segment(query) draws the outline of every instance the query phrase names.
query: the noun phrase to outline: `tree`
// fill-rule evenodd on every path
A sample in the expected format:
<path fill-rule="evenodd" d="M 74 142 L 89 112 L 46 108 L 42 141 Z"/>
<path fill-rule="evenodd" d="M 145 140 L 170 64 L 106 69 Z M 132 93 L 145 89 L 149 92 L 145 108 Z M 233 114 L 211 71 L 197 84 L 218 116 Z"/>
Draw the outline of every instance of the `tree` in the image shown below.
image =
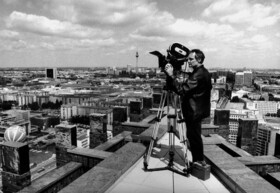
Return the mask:
<path fill-rule="evenodd" d="M 16 106 L 19 104 L 15 101 L 8 100 L 10 101 L 3 101 L 2 105 L 1 103 L 0 106 L 3 110 L 10 110 L 14 104 Z"/>
<path fill-rule="evenodd" d="M 238 96 L 234 96 L 234 98 L 233 96 L 230 102 L 239 102 L 239 97 Z"/>
<path fill-rule="evenodd" d="M 39 102 L 34 102 L 30 104 L 28 104 L 28 107 L 32 110 L 38 110 L 40 107 L 38 103 Z"/>
<path fill-rule="evenodd" d="M 76 123 L 87 125 L 91 124 L 90 123 L 90 121 L 89 116 L 83 115 L 82 116 L 78 115 L 76 116 L 72 116 L 69 121 L 73 124 L 78 124 Z"/>
<path fill-rule="evenodd" d="M 280 117 L 280 109 L 278 109 L 277 112 L 277 117 Z"/>
<path fill-rule="evenodd" d="M 42 103 L 41 108 L 42 106 L 42 110 L 43 109 L 49 108 L 47 106 L 47 103 Z"/>
<path fill-rule="evenodd" d="M 26 110 L 28 107 L 25 103 L 22 107 L 22 110 Z"/>
<path fill-rule="evenodd" d="M 269 100 L 270 101 L 274 101 L 274 95 L 270 93 L 268 94 Z"/>
<path fill-rule="evenodd" d="M 10 110 L 12 106 L 12 104 L 5 101 L 1 104 L 2 109 L 5 110 Z"/>
<path fill-rule="evenodd" d="M 249 98 L 247 94 L 245 94 L 241 97 L 243 98 L 247 98 L 248 99 Z"/>
<path fill-rule="evenodd" d="M 56 98 L 56 101 L 54 105 L 55 110 L 56 109 L 60 109 L 61 105 L 61 102 L 63 101 L 58 101 Z"/>

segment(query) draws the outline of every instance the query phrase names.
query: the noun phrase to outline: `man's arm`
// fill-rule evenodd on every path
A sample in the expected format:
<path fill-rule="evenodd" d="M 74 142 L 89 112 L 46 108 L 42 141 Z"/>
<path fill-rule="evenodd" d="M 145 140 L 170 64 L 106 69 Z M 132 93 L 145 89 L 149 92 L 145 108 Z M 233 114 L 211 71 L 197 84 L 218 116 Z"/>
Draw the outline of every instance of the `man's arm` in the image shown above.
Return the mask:
<path fill-rule="evenodd" d="M 169 85 L 172 85 L 173 90 L 178 94 L 182 96 L 185 95 L 189 95 L 195 92 L 202 83 L 203 85 L 203 79 L 204 77 L 202 72 L 198 71 L 191 76 L 191 78 L 185 77 L 180 77 L 174 76 L 172 64 L 167 64 L 165 68 L 165 72 L 167 76 L 167 82 L 171 84 Z"/>
<path fill-rule="evenodd" d="M 177 81 L 179 80 L 175 80 L 176 87 L 180 95 L 190 95 L 196 92 L 201 84 L 202 84 L 203 76 L 204 75 L 198 72 L 199 73 L 196 73 L 192 76 L 181 83 L 181 84 Z"/>

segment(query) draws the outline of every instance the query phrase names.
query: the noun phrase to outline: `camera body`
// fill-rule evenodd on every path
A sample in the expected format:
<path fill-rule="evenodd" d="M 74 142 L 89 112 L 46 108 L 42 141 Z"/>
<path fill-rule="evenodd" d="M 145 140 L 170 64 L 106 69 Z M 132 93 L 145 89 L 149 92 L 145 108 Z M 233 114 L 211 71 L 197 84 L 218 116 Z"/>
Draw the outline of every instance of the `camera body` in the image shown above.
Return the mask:
<path fill-rule="evenodd" d="M 165 65 L 168 63 L 171 64 L 175 72 L 176 71 L 180 71 L 182 66 L 186 60 L 189 54 L 190 50 L 186 47 L 181 44 L 177 43 L 173 43 L 169 48 L 167 51 L 167 56 L 166 56 L 162 54 L 158 51 L 153 51 L 149 53 L 158 57 L 158 65 L 162 72 L 164 72 Z"/>

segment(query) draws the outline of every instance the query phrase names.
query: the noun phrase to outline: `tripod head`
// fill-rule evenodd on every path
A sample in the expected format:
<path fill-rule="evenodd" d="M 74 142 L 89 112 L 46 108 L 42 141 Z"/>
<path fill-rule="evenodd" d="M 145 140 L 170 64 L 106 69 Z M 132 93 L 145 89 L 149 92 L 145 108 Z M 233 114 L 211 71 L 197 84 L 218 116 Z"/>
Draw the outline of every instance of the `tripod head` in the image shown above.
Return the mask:
<path fill-rule="evenodd" d="M 172 78 L 168 76 L 166 78 L 166 82 L 163 88 L 163 90 L 170 91 L 175 91 L 175 86 L 173 80 L 174 82 L 173 78 Z"/>

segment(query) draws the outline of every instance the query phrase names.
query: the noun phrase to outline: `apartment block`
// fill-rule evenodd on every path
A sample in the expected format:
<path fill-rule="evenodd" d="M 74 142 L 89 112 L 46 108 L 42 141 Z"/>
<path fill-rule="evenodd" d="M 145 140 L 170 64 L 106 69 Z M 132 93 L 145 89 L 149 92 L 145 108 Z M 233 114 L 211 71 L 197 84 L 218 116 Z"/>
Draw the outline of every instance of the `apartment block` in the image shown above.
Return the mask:
<path fill-rule="evenodd" d="M 237 147 L 238 147 L 244 150 L 252 155 L 256 155 L 257 139 L 258 120 L 257 119 L 243 118 L 241 119 L 239 119 L 239 123 L 237 137 L 237 144 L 236 142 Z"/>
<path fill-rule="evenodd" d="M 229 137 L 228 141 L 233 144 L 236 145 L 238 129 L 239 125 L 239 121 L 237 121 L 241 118 L 247 118 L 247 114 L 238 113 L 230 112 L 229 123 Z"/>

